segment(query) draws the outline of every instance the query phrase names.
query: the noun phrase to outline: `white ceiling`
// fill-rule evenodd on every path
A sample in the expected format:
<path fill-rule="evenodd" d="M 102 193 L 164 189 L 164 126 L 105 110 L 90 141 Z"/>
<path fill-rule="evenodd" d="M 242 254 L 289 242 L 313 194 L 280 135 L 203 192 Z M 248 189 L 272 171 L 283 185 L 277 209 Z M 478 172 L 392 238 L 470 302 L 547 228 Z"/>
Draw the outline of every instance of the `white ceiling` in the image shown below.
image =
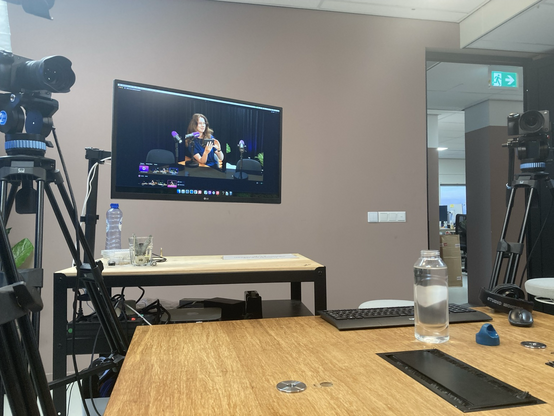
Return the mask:
<path fill-rule="evenodd" d="M 465 131 L 463 110 L 488 100 L 507 100 L 520 101 L 524 98 L 522 88 L 512 89 L 494 89 L 489 86 L 489 66 L 484 65 L 441 62 L 428 62 L 428 107 L 430 114 L 439 114 L 439 147 L 448 147 L 448 150 L 440 153 L 440 158 L 465 158 L 464 141 Z M 509 1 L 489 0 L 215 0 L 227 2 L 254 4 L 273 7 L 283 7 L 390 17 L 460 23 L 466 19 L 489 2 L 496 2 L 499 7 Z M 501 51 L 511 55 L 530 57 L 542 54 L 554 52 L 554 0 L 536 0 L 530 7 L 471 42 L 465 48 L 480 54 L 481 50 Z M 517 72 L 522 80 L 521 68 L 507 67 L 494 67 L 509 72 Z"/>
<path fill-rule="evenodd" d="M 348 13 L 416 19 L 441 21 L 458 23 L 490 1 L 488 0 L 218 0 L 228 2 L 254 4 L 278 7 L 284 7 Z"/>
<path fill-rule="evenodd" d="M 428 62 L 427 79 L 427 102 L 428 114 L 438 115 L 438 146 L 447 149 L 439 153 L 439 158 L 465 159 L 465 121 L 464 110 L 489 100 L 522 102 L 523 98 L 523 89 L 521 85 L 523 74 L 521 67 L 503 66 L 492 66 L 477 64 L 468 64 L 445 62 Z M 517 73 L 517 78 L 520 86 L 516 88 L 504 88 L 490 87 L 489 82 L 491 69 Z M 513 112 L 518 111 L 519 107 L 516 105 Z"/>

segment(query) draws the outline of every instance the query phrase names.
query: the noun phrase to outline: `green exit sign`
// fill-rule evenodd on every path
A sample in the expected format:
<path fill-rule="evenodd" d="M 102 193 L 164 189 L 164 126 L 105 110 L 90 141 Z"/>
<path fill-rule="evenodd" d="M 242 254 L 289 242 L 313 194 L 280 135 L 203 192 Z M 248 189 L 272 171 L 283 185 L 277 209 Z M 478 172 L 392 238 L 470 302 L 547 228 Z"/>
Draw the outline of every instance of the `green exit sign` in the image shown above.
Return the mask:
<path fill-rule="evenodd" d="M 518 88 L 517 73 L 513 72 L 491 71 L 491 76 L 490 85 L 493 87 L 501 87 Z"/>

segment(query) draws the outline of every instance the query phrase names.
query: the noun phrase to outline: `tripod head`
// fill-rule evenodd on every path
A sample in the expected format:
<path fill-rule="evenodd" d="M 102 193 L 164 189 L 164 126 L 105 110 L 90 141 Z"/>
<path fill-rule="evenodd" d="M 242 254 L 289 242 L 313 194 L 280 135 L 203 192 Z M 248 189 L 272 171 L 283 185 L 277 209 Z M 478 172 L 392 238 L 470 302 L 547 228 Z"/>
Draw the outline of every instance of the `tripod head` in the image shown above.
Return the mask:
<path fill-rule="evenodd" d="M 511 190 L 515 181 L 519 175 L 514 175 L 515 156 L 516 150 L 520 165 L 520 170 L 524 175 L 528 174 L 533 177 L 542 178 L 548 178 L 549 174 L 545 169 L 547 160 L 550 154 L 552 148 L 551 137 L 551 124 L 549 118 L 549 110 L 544 110 L 538 111 L 532 110 L 521 114 L 517 113 L 513 113 L 509 114 L 507 120 L 508 136 L 518 136 L 509 139 L 509 141 L 501 146 L 508 148 L 509 152 L 508 179 L 506 186 L 506 204 L 508 205 Z"/>
<path fill-rule="evenodd" d="M 46 92 L 14 93 L 0 94 L 0 132 L 5 133 L 5 151 L 10 156 L 24 155 L 33 156 L 45 156 L 46 147 L 54 147 L 46 138 L 51 132 L 53 125 L 52 115 L 58 110 L 58 102 L 50 98 L 50 93 Z M 22 132 L 24 127 L 26 132 Z"/>

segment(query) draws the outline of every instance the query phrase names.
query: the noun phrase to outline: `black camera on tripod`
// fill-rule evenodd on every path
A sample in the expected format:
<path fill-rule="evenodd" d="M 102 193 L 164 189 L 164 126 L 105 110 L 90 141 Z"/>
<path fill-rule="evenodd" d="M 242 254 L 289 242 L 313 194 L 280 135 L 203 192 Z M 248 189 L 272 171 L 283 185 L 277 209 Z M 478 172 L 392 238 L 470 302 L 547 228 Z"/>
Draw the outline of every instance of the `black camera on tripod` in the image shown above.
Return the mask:
<path fill-rule="evenodd" d="M 548 110 L 531 110 L 521 114 L 517 113 L 513 113 L 509 114 L 507 124 L 509 136 L 520 136 L 508 141 L 507 146 L 517 150 L 518 158 L 521 162 L 520 167 L 522 171 L 532 171 L 543 170 L 551 148 L 551 124 Z"/>
<path fill-rule="evenodd" d="M 539 110 L 541 111 L 531 110 L 521 114 L 515 113 L 508 114 L 508 136 L 516 136 L 521 135 L 525 136 L 541 134 L 548 134 L 551 129 L 548 110 Z"/>
<path fill-rule="evenodd" d="M 75 75 L 71 67 L 71 61 L 63 56 L 53 56 L 34 61 L 14 55 L 10 52 L 0 51 L 0 90 L 11 91 L 0 95 L 0 132 L 6 135 L 5 151 L 9 155 L 44 156 L 47 147 L 53 147 L 45 139 L 51 132 L 53 125 L 52 116 L 58 109 L 58 102 L 50 97 L 52 92 L 61 93 L 69 92 L 75 81 Z"/>

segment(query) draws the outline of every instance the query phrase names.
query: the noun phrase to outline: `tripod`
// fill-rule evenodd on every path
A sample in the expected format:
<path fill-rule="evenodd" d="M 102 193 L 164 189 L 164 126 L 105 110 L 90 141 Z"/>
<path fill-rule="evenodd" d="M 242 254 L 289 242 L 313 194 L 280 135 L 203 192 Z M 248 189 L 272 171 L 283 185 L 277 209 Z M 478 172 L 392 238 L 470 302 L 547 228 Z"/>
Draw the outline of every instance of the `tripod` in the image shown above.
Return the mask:
<path fill-rule="evenodd" d="M 47 196 L 60 228 L 73 258 L 84 287 L 89 295 L 107 339 L 110 349 L 110 358 L 104 368 L 95 368 L 96 373 L 115 366 L 120 366 L 123 358 L 128 348 L 128 342 L 110 300 L 110 295 L 103 281 L 101 271 L 102 263 L 82 263 L 71 234 L 51 187 L 52 183 L 56 184 L 68 214 L 70 218 L 75 218 L 75 211 L 63 182 L 60 172 L 55 167 L 55 161 L 44 157 L 28 156 L 7 156 L 0 159 L 0 199 L 6 223 L 15 198 L 16 192 L 21 183 L 28 183 L 20 189 L 29 189 L 29 182 L 35 181 L 37 185 L 36 194 L 35 267 L 40 269 L 42 260 L 42 232 L 44 209 L 44 193 Z M 86 258 L 93 259 L 93 254 L 80 227 L 76 225 L 77 236 L 83 248 Z M 28 346 L 30 351 L 26 351 L 27 356 L 39 354 L 32 349 L 37 348 L 36 344 Z M 38 320 L 33 316 L 33 323 L 36 337 L 38 334 Z M 61 381 L 64 385 L 75 380 L 76 377 L 70 377 Z M 43 408 L 49 408 L 49 394 L 44 399 Z M 35 372 L 40 372 L 42 366 L 34 362 Z M 11 184 L 10 194 L 5 199 L 7 184 Z M 3 245 L 2 249 L 3 255 L 9 250 L 9 245 Z M 61 382 L 53 382 L 50 387 L 57 387 Z M 12 277 L 7 283 L 12 284 L 16 283 Z M 35 413 L 14 413 L 32 415 Z M 38 311 L 33 313 L 38 316 Z"/>
<path fill-rule="evenodd" d="M 86 374 L 96 374 L 121 365 L 129 344 L 110 299 L 110 295 L 102 276 L 102 262 L 94 262 L 94 255 L 77 220 L 76 209 L 64 185 L 61 173 L 56 169 L 55 160 L 44 157 L 47 146 L 54 147 L 45 139 L 52 130 L 52 116 L 58 107 L 57 101 L 51 99 L 48 93 L 37 92 L 0 95 L 0 102 L 4 115 L 4 123 L 0 125 L 0 131 L 6 134 L 6 152 L 8 156 L 0 157 L 0 211 L 2 215 L 0 230 L 0 250 L 5 279 L 0 280 L 0 292 L 7 292 L 18 300 L 18 305 L 28 305 L 19 309 L 9 307 L 9 302 L 0 304 L 0 372 L 13 414 L 17 416 L 38 416 L 37 395 L 44 416 L 56 416 L 55 403 L 59 408 L 59 414 L 64 414 L 65 403 L 56 402 L 56 390 Z M 89 296 L 107 340 L 111 352 L 104 364 L 69 377 L 54 381 L 48 386 L 38 348 L 41 302 L 39 302 L 43 276 L 42 263 L 45 194 L 48 199 L 77 269 L 76 293 L 83 285 Z M 35 245 L 34 268 L 18 274 L 5 230 L 14 202 L 18 214 L 35 214 Z M 75 242 L 52 189 L 51 184 L 55 184 L 61 197 L 75 233 Z M 26 133 L 22 133 L 25 118 L 23 108 L 27 109 Z M 83 247 L 84 261 L 80 259 L 79 245 Z M 54 389 L 54 401 L 50 394 L 49 389 Z"/>
<path fill-rule="evenodd" d="M 508 200 L 507 209 L 497 250 L 489 287 L 489 290 L 493 290 L 497 286 L 503 260 L 507 258 L 507 265 L 505 273 L 504 283 L 509 284 L 515 284 L 516 275 L 521 255 L 523 252 L 525 234 L 530 210 L 533 199 L 539 188 L 540 184 L 544 182 L 554 198 L 554 180 L 550 179 L 548 173 L 541 170 L 536 172 L 526 172 L 516 175 L 511 187 Z M 517 242 L 507 242 L 505 239 L 517 189 L 528 189 L 524 215 Z"/>

